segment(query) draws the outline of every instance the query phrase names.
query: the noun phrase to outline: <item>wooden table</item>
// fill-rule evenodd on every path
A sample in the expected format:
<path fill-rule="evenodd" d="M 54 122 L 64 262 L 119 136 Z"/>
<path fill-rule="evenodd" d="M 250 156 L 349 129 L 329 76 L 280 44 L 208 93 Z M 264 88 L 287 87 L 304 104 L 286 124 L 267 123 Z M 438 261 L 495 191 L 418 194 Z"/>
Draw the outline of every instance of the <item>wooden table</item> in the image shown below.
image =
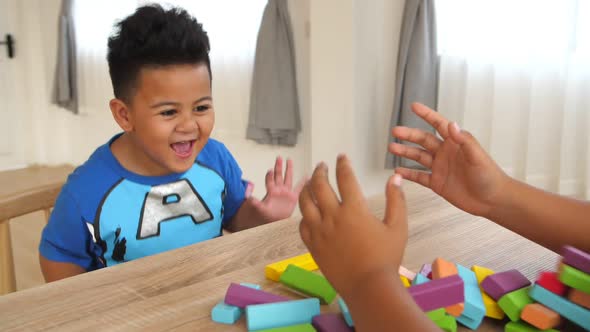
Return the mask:
<path fill-rule="evenodd" d="M 237 325 L 230 326 L 214 323 L 210 317 L 211 308 L 222 299 L 230 282 L 248 282 L 260 284 L 265 290 L 298 298 L 278 284 L 265 279 L 263 270 L 266 264 L 307 252 L 298 235 L 298 220 L 294 219 L 255 228 L 173 251 L 146 258 L 0 297 L 0 331 L 13 330 L 90 330 L 128 330 L 247 331 L 243 317 Z M 500 271 L 513 268 L 519 269 L 530 279 L 535 279 L 540 270 L 555 270 L 557 259 L 555 254 L 488 221 L 467 214 L 453 207 L 428 190 L 411 183 L 404 183 L 409 206 L 410 234 L 403 265 L 415 271 L 423 264 L 439 256 L 468 267 L 476 264 Z M 487 318 L 478 331 L 503 331 L 503 325 Z M 383 215 L 384 198 L 378 196 L 369 202 L 376 214 Z M 322 311 L 339 311 L 336 302 L 329 306 L 322 306 Z"/>

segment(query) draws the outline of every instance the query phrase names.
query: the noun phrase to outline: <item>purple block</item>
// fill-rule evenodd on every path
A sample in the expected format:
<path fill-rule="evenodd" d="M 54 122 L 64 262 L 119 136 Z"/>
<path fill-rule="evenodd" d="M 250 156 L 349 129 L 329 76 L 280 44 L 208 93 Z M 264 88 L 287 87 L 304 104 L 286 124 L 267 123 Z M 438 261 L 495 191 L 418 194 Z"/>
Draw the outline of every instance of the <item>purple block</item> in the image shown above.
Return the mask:
<path fill-rule="evenodd" d="M 432 272 L 432 268 L 431 264 L 427 264 L 429 263 L 422 265 L 421 269 L 420 269 L 419 273 L 427 277 Z"/>
<path fill-rule="evenodd" d="M 565 246 L 562 253 L 563 259 L 563 263 L 579 270 L 588 274 L 590 274 L 590 254 L 570 246 Z"/>
<path fill-rule="evenodd" d="M 496 301 L 506 294 L 520 289 L 529 286 L 531 283 L 524 275 L 517 270 L 513 269 L 507 271 L 496 273 L 487 277 L 481 282 L 481 286 L 486 293 Z"/>
<path fill-rule="evenodd" d="M 422 284 L 409 287 L 408 290 L 419 307 L 425 312 L 445 307 L 464 302 L 465 298 L 464 289 L 464 283 L 462 279 L 459 275 L 455 275 L 434 280 Z"/>
<path fill-rule="evenodd" d="M 328 313 L 319 315 L 313 317 L 312 322 L 315 329 L 320 332 L 352 332 L 353 329 L 347 325 L 344 319 L 341 314 L 337 313 Z"/>
<path fill-rule="evenodd" d="M 233 283 L 231 283 L 227 291 L 224 301 L 226 304 L 236 306 L 240 308 L 244 308 L 249 305 L 270 303 L 281 302 L 290 300 L 289 298 L 269 293 L 259 290 Z"/>

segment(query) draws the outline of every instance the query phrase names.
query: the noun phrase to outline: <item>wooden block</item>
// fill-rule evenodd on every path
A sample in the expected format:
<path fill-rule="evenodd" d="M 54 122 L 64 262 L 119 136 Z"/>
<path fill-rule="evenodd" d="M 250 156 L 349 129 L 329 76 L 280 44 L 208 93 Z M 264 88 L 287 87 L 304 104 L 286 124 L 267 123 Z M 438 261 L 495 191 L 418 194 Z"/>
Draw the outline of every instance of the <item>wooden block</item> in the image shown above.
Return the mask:
<path fill-rule="evenodd" d="M 412 282 L 412 285 L 417 285 L 425 283 L 431 281 L 427 277 L 422 274 L 418 273 Z"/>
<path fill-rule="evenodd" d="M 233 324 L 240 318 L 242 314 L 242 310 L 238 307 L 226 304 L 222 301 L 217 304 L 217 305 L 213 307 L 211 314 L 212 320 L 218 323 L 227 324 Z"/>
<path fill-rule="evenodd" d="M 319 332 L 351 332 L 354 330 L 347 325 L 342 315 L 338 313 L 326 313 L 313 317 L 312 322 L 314 328 Z"/>
<path fill-rule="evenodd" d="M 318 298 L 310 298 L 299 300 L 252 305 L 248 305 L 245 310 L 246 314 L 248 330 L 259 330 L 303 324 L 310 324 L 313 317 L 320 314 L 320 304 Z"/>
<path fill-rule="evenodd" d="M 505 327 L 505 332 L 560 332 L 557 330 L 553 329 L 545 330 L 541 330 L 527 324 L 523 322 L 509 322 Z"/>
<path fill-rule="evenodd" d="M 567 286 L 560 281 L 556 272 L 542 272 L 539 277 L 536 283 L 542 287 L 558 295 L 563 296 L 567 293 Z"/>
<path fill-rule="evenodd" d="M 432 264 L 432 279 L 434 280 L 459 274 L 458 273 L 456 266 L 452 263 L 441 258 L 436 258 Z M 446 308 L 447 313 L 453 316 L 458 317 L 463 313 L 464 307 L 464 303 L 459 303 L 454 305 L 453 305 Z"/>
<path fill-rule="evenodd" d="M 512 292 L 505 294 L 498 302 L 498 304 L 506 314 L 512 321 L 516 321 L 520 320 L 521 313 L 525 306 L 534 302 L 529 296 L 529 287 L 525 288 L 522 288 Z"/>
<path fill-rule="evenodd" d="M 411 286 L 411 284 L 407 277 L 406 277 L 402 275 L 400 275 L 400 279 L 403 285 L 407 288 Z"/>
<path fill-rule="evenodd" d="M 583 272 L 590 274 L 590 254 L 576 248 L 569 246 L 565 246 L 562 251 L 563 263 L 573 267 Z"/>
<path fill-rule="evenodd" d="M 566 264 L 562 264 L 562 269 L 559 275 L 559 280 L 564 284 L 568 286 L 586 293 L 590 295 L 590 275 Z"/>
<path fill-rule="evenodd" d="M 463 281 L 460 276 L 457 275 L 431 281 L 423 284 L 411 286 L 408 290 L 420 308 L 425 312 L 453 305 L 464 301 L 464 288 Z"/>
<path fill-rule="evenodd" d="M 444 308 L 441 308 L 426 312 L 426 315 L 433 321 L 441 320 L 442 319 L 446 316 L 447 316 L 446 312 Z"/>
<path fill-rule="evenodd" d="M 286 269 L 290 264 L 295 265 L 299 267 L 309 271 L 313 271 L 318 269 L 318 267 L 310 253 L 305 254 L 293 257 L 280 261 L 270 264 L 265 267 L 265 276 L 269 279 L 275 281 L 279 281 L 281 275 Z"/>
<path fill-rule="evenodd" d="M 463 313 L 456 320 L 463 325 L 468 327 L 473 330 L 476 330 L 481 324 L 485 316 L 486 312 L 480 289 L 474 272 L 458 264 L 456 266 L 460 277 L 464 280 L 464 292 L 465 296 Z"/>
<path fill-rule="evenodd" d="M 426 277 L 430 279 L 429 275 L 431 274 L 432 270 L 432 265 L 430 264 L 423 264 L 419 272 L 419 274 L 421 274 Z"/>
<path fill-rule="evenodd" d="M 580 326 L 585 329 L 590 331 L 590 311 L 567 300 L 549 291 L 538 285 L 534 285 L 530 292 L 530 296 L 536 301 L 556 312 L 566 319 Z"/>
<path fill-rule="evenodd" d="M 400 266 L 398 270 L 398 274 L 407 278 L 410 282 L 415 278 L 416 274 L 416 273 L 408 269 L 403 266 Z"/>
<path fill-rule="evenodd" d="M 349 327 L 354 327 L 354 323 L 351 316 L 349 309 L 346 304 L 342 298 L 339 298 L 338 301 L 339 307 L 343 316 L 345 320 L 345 321 Z"/>
<path fill-rule="evenodd" d="M 332 303 L 337 294 L 336 290 L 331 285 L 326 278 L 321 275 L 311 272 L 293 265 L 289 265 L 285 271 L 281 276 L 279 280 L 281 283 L 306 295 L 319 298 L 323 303 L 328 304 Z"/>
<path fill-rule="evenodd" d="M 531 283 L 524 275 L 517 270 L 513 269 L 507 271 L 496 273 L 487 277 L 481 282 L 481 286 L 488 295 L 493 299 L 497 301 L 506 294 L 513 292 L 519 289 L 529 286 Z"/>
<path fill-rule="evenodd" d="M 289 298 L 265 292 L 261 290 L 254 289 L 249 287 L 231 283 L 226 293 L 224 301 L 227 304 L 243 308 L 249 305 L 268 303 L 280 302 L 285 301 L 289 301 Z"/>
<path fill-rule="evenodd" d="M 533 326 L 537 328 L 542 330 L 549 329 L 557 327 L 561 323 L 561 319 L 560 315 L 539 303 L 533 303 L 525 306 L 521 313 L 521 319 L 527 322 Z"/>
<path fill-rule="evenodd" d="M 452 316 L 446 314 L 443 318 L 438 320 L 434 322 L 440 329 L 446 332 L 455 332 L 457 331 L 457 327 L 456 318 Z"/>
<path fill-rule="evenodd" d="M 255 289 L 260 290 L 261 288 L 261 286 L 257 284 L 249 283 L 240 283 L 240 285 Z"/>
<path fill-rule="evenodd" d="M 295 325 L 283 327 L 273 328 L 269 329 L 259 330 L 256 332 L 314 332 L 316 331 L 314 327 L 310 324 L 298 324 L 300 325 Z"/>
<path fill-rule="evenodd" d="M 571 289 L 568 295 L 568 299 L 572 302 L 576 304 L 585 308 L 590 309 L 590 294 L 585 293 L 579 290 L 573 289 Z"/>
<path fill-rule="evenodd" d="M 491 318 L 500 320 L 504 318 L 505 314 L 499 306 L 495 300 L 494 300 L 487 294 L 485 292 L 481 286 L 481 283 L 486 277 L 496 273 L 492 270 L 484 267 L 476 266 L 472 266 L 471 270 L 475 273 L 478 283 L 478 284 L 486 312 L 485 316 Z"/>

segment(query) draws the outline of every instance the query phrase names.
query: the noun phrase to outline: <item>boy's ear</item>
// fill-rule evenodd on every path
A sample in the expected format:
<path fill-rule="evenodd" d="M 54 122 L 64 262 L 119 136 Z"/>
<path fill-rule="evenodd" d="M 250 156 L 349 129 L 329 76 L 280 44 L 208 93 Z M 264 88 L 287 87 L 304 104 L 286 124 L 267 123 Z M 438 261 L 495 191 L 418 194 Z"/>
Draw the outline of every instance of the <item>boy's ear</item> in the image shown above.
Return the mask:
<path fill-rule="evenodd" d="M 118 124 L 125 132 L 129 132 L 133 130 L 133 123 L 129 108 L 122 100 L 116 98 L 111 100 L 110 100 L 109 104 L 113 117 Z"/>

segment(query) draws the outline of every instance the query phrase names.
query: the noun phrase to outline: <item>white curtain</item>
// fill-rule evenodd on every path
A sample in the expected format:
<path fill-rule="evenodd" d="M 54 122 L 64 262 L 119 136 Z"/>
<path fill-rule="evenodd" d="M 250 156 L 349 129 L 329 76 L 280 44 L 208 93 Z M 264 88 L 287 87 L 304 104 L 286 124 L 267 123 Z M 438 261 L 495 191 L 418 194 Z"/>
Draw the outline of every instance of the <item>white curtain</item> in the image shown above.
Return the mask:
<path fill-rule="evenodd" d="M 494 158 L 509 174 L 538 187 L 566 195 L 590 198 L 590 142 L 588 133 L 590 129 L 590 3 L 586 0 L 439 0 L 437 4 L 439 48 L 441 58 L 438 109 L 442 114 L 459 122 L 461 126 L 473 133 Z"/>
<path fill-rule="evenodd" d="M 106 58 L 108 36 L 112 33 L 115 22 L 131 14 L 138 6 L 156 2 L 166 7 L 177 6 L 184 8 L 202 24 L 209 37 L 211 46 L 210 56 L 213 75 L 213 95 L 216 112 L 216 127 L 213 135 L 227 137 L 244 137 L 246 131 L 250 93 L 250 87 L 257 33 L 266 0 L 251 0 L 247 1 L 233 0 L 178 0 L 158 1 L 130 0 L 124 1 L 116 0 L 100 1 L 76 1 L 75 14 L 78 39 L 78 49 L 80 96 L 80 113 L 85 114 L 105 114 L 109 117 L 108 102 L 113 96 Z"/>

